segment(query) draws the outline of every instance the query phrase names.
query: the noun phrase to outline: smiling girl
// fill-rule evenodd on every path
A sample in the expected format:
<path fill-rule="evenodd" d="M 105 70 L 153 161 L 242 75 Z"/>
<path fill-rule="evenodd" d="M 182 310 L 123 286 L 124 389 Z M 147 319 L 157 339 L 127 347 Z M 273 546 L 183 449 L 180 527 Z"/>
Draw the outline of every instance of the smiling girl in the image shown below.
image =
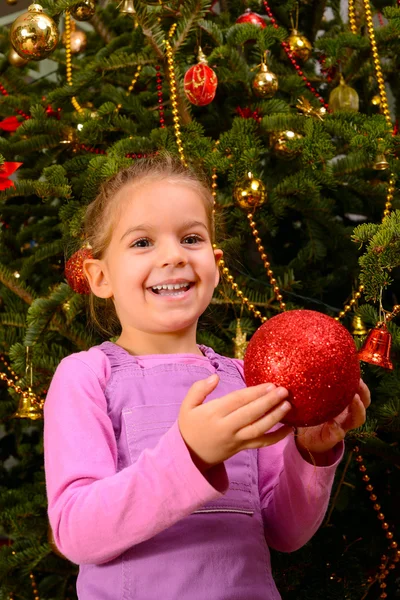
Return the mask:
<path fill-rule="evenodd" d="M 99 299 L 107 309 L 94 319 L 107 331 L 117 324 L 118 338 L 62 359 L 54 375 L 45 405 L 45 463 L 50 522 L 58 549 L 80 567 L 77 587 L 80 600 L 278 600 L 280 596 L 271 574 L 269 546 L 285 552 L 294 550 L 306 543 L 319 527 L 326 510 L 335 470 L 342 456 L 345 431 L 363 424 L 370 394 L 363 381 L 349 408 L 334 421 L 304 431 L 296 440 L 290 427 L 278 424 L 291 409 L 287 390 L 269 383 L 246 388 L 241 361 L 219 355 L 212 348 L 196 343 L 197 321 L 209 304 L 219 280 L 218 262 L 223 252 L 214 247 L 213 198 L 204 181 L 171 157 L 140 161 L 105 183 L 97 198 L 86 208 L 85 235 L 94 256 L 85 261 L 84 269 L 95 300 Z"/>

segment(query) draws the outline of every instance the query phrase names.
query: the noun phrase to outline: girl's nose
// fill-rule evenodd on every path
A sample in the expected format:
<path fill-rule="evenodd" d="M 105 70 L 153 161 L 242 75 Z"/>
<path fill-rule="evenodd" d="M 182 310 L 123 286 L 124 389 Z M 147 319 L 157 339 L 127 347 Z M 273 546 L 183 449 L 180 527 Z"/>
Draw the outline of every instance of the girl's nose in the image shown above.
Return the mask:
<path fill-rule="evenodd" d="M 160 248 L 161 259 L 163 266 L 173 265 L 174 266 L 183 266 L 187 263 L 187 259 L 185 250 L 179 242 L 170 242 L 165 244 L 162 248 Z"/>

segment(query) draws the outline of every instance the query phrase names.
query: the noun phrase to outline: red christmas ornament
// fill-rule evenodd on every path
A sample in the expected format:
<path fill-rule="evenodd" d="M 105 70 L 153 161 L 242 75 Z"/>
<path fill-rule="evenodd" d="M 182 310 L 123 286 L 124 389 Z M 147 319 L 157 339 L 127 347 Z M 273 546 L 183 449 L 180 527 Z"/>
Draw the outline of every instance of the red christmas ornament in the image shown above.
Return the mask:
<path fill-rule="evenodd" d="M 238 18 L 235 23 L 248 23 L 253 24 L 262 28 L 266 28 L 266 23 L 264 19 L 258 14 L 251 11 L 251 9 L 246 9 L 245 13 L 238 17 Z"/>
<path fill-rule="evenodd" d="M 17 117 L 13 116 L 9 116 L 4 119 L 0 122 L 0 128 L 4 131 L 14 132 L 23 123 L 20 121 L 18 121 Z"/>
<path fill-rule="evenodd" d="M 266 322 L 255 332 L 248 345 L 244 359 L 244 371 L 247 386 L 270 382 L 288 389 L 292 409 L 281 422 L 295 426 L 314 426 L 325 422 L 339 415 L 352 400 L 359 387 L 360 369 L 355 343 L 349 332 L 339 323 L 329 316 L 311 310 L 293 310 L 277 315 Z"/>
<path fill-rule="evenodd" d="M 58 120 L 60 120 L 61 114 L 61 109 L 59 106 L 55 111 L 53 108 L 50 104 L 46 107 L 45 111 L 48 117 L 53 117 L 57 119 Z"/>
<path fill-rule="evenodd" d="M 192 104 L 199 106 L 204 106 L 210 103 L 214 99 L 218 82 L 215 72 L 208 66 L 206 58 L 200 47 L 198 57 L 199 63 L 189 68 L 184 77 L 184 90 L 187 97 Z"/>
<path fill-rule="evenodd" d="M 15 172 L 23 163 L 17 162 L 4 162 L 0 167 L 0 190 L 4 190 L 10 187 L 15 187 L 14 182 L 8 178 L 11 174 Z"/>
<path fill-rule="evenodd" d="M 256 122 L 260 122 L 262 118 L 260 114 L 257 109 L 253 110 L 248 107 L 242 108 L 241 107 L 237 107 L 236 109 L 236 113 L 242 118 L 246 119 L 251 118 L 255 120 Z"/>
<path fill-rule="evenodd" d="M 91 291 L 88 281 L 83 270 L 83 261 L 89 258 L 93 258 L 91 249 L 87 247 L 83 247 L 72 255 L 65 265 L 65 274 L 68 284 L 76 293 L 83 294 L 89 294 Z"/>

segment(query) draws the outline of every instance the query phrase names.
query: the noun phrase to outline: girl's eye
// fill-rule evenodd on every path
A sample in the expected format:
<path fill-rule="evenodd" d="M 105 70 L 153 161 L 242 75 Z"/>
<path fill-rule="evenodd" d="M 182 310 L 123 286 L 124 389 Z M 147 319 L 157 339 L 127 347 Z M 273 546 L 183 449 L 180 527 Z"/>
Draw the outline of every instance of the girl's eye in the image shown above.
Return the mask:
<path fill-rule="evenodd" d="M 201 241 L 202 241 L 202 239 L 199 235 L 193 234 L 188 236 L 183 240 L 186 242 L 190 245 L 192 245 Z"/>
<path fill-rule="evenodd" d="M 130 246 L 132 247 L 136 247 L 143 248 L 148 246 L 149 242 L 150 241 L 146 238 L 143 238 L 139 239 Z"/>

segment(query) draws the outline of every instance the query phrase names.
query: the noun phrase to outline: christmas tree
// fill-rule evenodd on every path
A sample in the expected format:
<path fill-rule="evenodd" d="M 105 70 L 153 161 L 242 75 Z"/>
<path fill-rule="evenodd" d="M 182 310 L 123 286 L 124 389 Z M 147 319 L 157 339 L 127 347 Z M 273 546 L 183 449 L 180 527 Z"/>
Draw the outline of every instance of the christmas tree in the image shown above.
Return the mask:
<path fill-rule="evenodd" d="M 41 0 L 42 10 L 36 5 L 0 32 L 0 188 L 1 235 L 0 240 L 0 412 L 1 416 L 0 519 L 0 597 L 5 598 L 75 599 L 76 566 L 57 554 L 47 520 L 42 441 L 42 410 L 51 376 L 62 358 L 104 340 L 100 332 L 87 326 L 87 296 L 80 268 L 84 242 L 81 238 L 83 209 L 95 196 L 100 183 L 131 162 L 166 151 L 207 173 L 214 193 L 218 244 L 224 251 L 221 281 L 210 307 L 201 320 L 198 341 L 228 356 L 242 357 L 247 341 L 263 321 L 285 310 L 304 308 L 329 314 L 346 326 L 363 352 L 362 373 L 373 394 L 366 425 L 348 435 L 345 458 L 339 467 L 325 523 L 305 547 L 290 555 L 273 552 L 274 577 L 284 600 L 398 598 L 398 578 L 400 374 L 397 358 L 400 348 L 399 309 L 400 217 L 397 184 L 400 168 L 397 116 L 400 10 L 395 2 L 351 0 L 346 7 L 337 0 L 261 1 L 153 0 Z M 50 75 L 40 73 L 40 61 L 45 58 L 53 65 Z"/>

